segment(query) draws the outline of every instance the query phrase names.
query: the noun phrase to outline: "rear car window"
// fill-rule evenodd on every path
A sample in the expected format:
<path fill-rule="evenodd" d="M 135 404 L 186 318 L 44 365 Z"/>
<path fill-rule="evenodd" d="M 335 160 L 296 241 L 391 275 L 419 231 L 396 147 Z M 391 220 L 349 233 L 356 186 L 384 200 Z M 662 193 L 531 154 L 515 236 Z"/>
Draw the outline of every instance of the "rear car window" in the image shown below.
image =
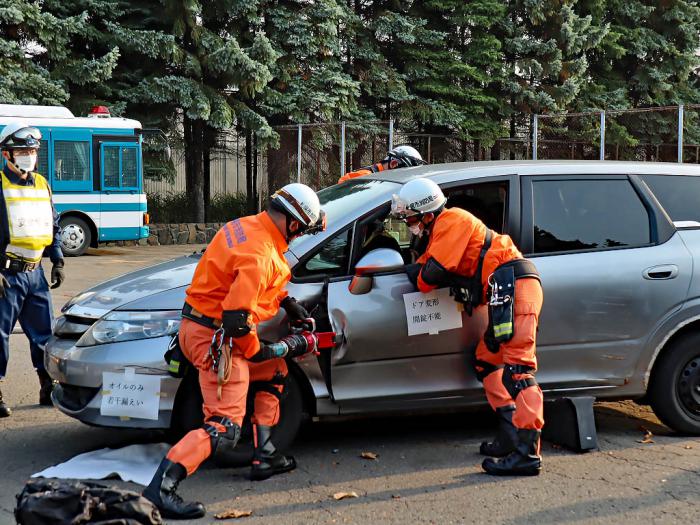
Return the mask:
<path fill-rule="evenodd" d="M 695 221 L 700 222 L 700 177 L 677 175 L 645 175 L 640 177 L 649 187 L 670 217 L 672 221 Z"/>
<path fill-rule="evenodd" d="M 640 198 L 628 180 L 620 179 L 590 179 L 588 180 L 549 180 L 533 182 L 534 212 L 534 252 L 542 253 L 602 250 L 620 247 L 632 247 L 650 244 L 650 226 L 649 215 Z"/>

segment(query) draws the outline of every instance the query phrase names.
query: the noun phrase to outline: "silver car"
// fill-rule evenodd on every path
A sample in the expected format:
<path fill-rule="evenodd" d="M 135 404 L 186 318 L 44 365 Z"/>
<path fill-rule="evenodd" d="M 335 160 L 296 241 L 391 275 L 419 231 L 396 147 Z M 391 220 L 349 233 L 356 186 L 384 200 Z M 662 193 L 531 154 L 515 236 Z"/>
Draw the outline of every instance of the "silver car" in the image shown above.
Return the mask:
<path fill-rule="evenodd" d="M 479 308 L 471 318 L 463 314 L 463 328 L 409 337 L 403 295 L 414 291 L 403 268 L 421 248 L 403 224 L 387 219 L 390 200 L 404 182 L 416 177 L 430 177 L 443 188 L 450 206 L 463 207 L 478 216 L 492 229 L 509 234 L 527 257 L 535 262 L 541 274 L 545 297 L 538 337 L 539 372 L 537 376 L 546 396 L 589 395 L 602 399 L 634 399 L 650 403 L 658 417 L 677 432 L 700 434 L 700 273 L 695 269 L 700 258 L 700 168 L 681 164 L 566 161 L 521 161 L 443 164 L 383 172 L 321 190 L 318 194 L 329 220 L 326 232 L 293 241 L 286 255 L 294 275 L 287 289 L 299 300 L 315 305 L 314 314 L 320 326 L 337 333 L 337 347 L 318 356 L 290 363 L 290 381 L 276 440 L 283 447 L 292 441 L 304 416 L 322 418 L 350 414 L 485 405 L 484 393 L 470 366 L 472 350 L 485 328 L 485 314 Z M 177 330 L 184 294 L 199 258 L 194 254 L 111 280 L 73 298 L 64 308 L 46 352 L 48 373 L 60 383 L 54 393 L 54 404 L 65 413 L 92 425 L 186 430 L 202 423 L 195 375 L 181 381 L 168 375 L 163 357 L 170 335 Z M 157 420 L 104 415 L 103 372 L 124 373 L 125 367 L 136 373 L 161 377 Z M 262 339 L 275 340 L 286 332 L 286 320 L 282 313 L 259 328 Z"/>

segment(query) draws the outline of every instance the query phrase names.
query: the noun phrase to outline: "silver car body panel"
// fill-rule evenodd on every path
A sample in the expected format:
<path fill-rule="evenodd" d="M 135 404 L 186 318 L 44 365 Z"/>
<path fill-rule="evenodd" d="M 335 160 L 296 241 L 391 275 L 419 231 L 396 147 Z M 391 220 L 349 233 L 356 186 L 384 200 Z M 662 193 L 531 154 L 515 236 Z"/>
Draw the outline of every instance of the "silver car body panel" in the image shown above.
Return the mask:
<path fill-rule="evenodd" d="M 669 239 L 657 246 L 532 257 L 541 273 L 545 297 L 538 338 L 539 380 L 545 392 L 560 393 L 586 392 L 601 398 L 632 398 L 644 395 L 651 368 L 671 336 L 688 324 L 700 319 L 700 278 L 693 270 L 693 260 L 700 256 L 700 228 L 683 222 Z M 352 276 L 330 279 L 327 286 L 328 314 L 333 328 L 342 335 L 340 344 L 330 354 L 330 370 L 325 377 L 317 358 L 302 359 L 293 373 L 302 373 L 316 401 L 315 414 L 320 416 L 393 410 L 484 404 L 482 389 L 467 364 L 470 352 L 485 327 L 485 312 L 479 308 L 473 317 L 463 316 L 464 329 L 406 338 L 406 319 L 401 295 L 413 289 L 403 272 L 375 276 L 372 291 L 355 297 L 347 290 Z M 328 217 L 328 230 L 317 235 L 301 237 L 292 244 L 286 256 L 291 266 L 302 263 L 328 240 L 357 220 L 389 202 L 402 183 L 417 177 L 430 177 L 445 188 L 501 179 L 510 181 L 507 232 L 518 238 L 523 176 L 671 174 L 700 176 L 700 168 L 685 164 L 594 161 L 516 161 L 444 164 L 387 171 L 350 182 L 372 188 L 372 192 L 350 192 Z M 92 288 L 91 293 L 70 306 L 70 314 L 92 320 L 112 310 L 179 309 L 199 257 L 189 256 L 123 276 Z M 102 370 L 117 371 L 129 364 L 162 371 L 163 339 L 122 343 L 82 349 L 74 347 L 75 339 L 53 339 L 47 347 L 47 362 L 51 375 L 68 384 L 99 387 Z M 300 300 L 314 302 L 322 299 L 323 279 L 294 279 L 288 286 L 289 293 Z M 258 327 L 262 339 L 275 340 L 287 331 L 283 313 Z M 111 426 L 113 418 L 99 418 L 99 394 L 85 409 L 96 410 L 97 416 L 74 415 L 87 422 Z M 670 270 L 670 279 L 650 280 L 643 275 L 646 270 L 660 266 Z M 178 381 L 168 377 L 165 381 L 174 395 Z M 161 401 L 169 420 L 167 399 Z"/>

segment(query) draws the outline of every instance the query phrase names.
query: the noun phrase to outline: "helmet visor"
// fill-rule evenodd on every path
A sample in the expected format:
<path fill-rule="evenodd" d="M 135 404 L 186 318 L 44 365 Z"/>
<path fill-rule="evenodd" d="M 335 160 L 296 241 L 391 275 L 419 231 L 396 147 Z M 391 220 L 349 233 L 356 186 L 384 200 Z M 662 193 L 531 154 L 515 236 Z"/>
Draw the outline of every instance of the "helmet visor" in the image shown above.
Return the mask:
<path fill-rule="evenodd" d="M 39 141 L 43 138 L 40 130 L 34 127 L 26 127 L 18 130 L 12 135 L 21 140 L 26 140 L 30 138 L 34 139 L 35 141 Z"/>

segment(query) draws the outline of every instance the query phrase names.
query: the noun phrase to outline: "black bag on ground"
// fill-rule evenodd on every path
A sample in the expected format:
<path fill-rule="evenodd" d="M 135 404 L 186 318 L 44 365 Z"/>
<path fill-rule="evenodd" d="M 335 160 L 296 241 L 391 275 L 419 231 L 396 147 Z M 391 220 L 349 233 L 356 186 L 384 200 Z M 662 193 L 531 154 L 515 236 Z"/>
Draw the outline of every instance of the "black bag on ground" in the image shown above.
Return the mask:
<path fill-rule="evenodd" d="M 87 482 L 37 478 L 28 481 L 20 494 L 16 495 L 17 505 L 14 511 L 16 521 L 20 525 L 79 525 L 83 524 L 102 525 L 160 525 L 164 523 L 158 510 L 149 500 L 134 492 Z"/>
<path fill-rule="evenodd" d="M 577 452 L 584 452 L 598 448 L 596 427 L 593 406 L 595 398 L 590 396 L 583 396 L 579 397 L 566 397 L 558 399 L 544 401 L 544 414 L 545 422 L 542 432 L 542 439 L 560 445 Z"/>

